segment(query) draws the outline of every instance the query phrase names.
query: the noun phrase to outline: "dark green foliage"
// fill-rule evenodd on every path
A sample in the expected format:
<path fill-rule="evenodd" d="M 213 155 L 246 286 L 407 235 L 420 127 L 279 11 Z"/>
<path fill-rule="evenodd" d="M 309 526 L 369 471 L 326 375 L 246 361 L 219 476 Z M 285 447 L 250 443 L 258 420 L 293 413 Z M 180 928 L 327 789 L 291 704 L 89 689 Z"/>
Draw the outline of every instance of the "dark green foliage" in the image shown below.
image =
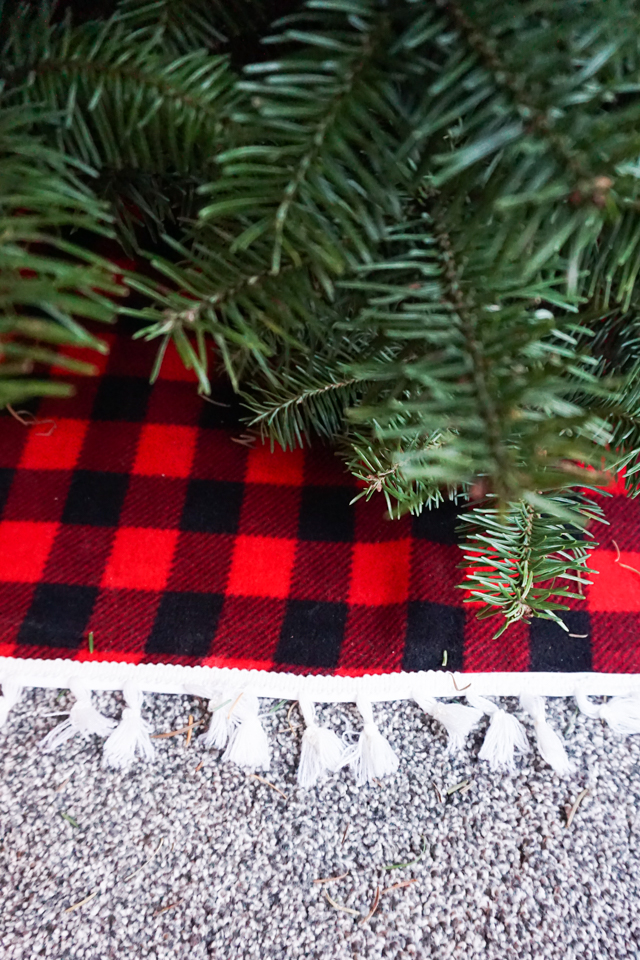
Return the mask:
<path fill-rule="evenodd" d="M 8 87 L 18 84 L 17 95 L 23 104 L 43 104 L 60 115 L 55 131 L 55 145 L 66 154 L 78 158 L 100 175 L 94 189 L 113 204 L 128 244 L 137 248 L 135 222 L 144 224 L 154 237 L 179 215 L 193 212 L 193 192 L 212 172 L 215 154 L 219 149 L 234 79 L 225 56 L 212 54 L 200 47 L 179 54 L 164 43 L 166 32 L 159 25 L 136 26 L 120 15 L 103 24 L 92 22 L 74 28 L 69 19 L 53 25 L 47 24 L 46 3 L 36 16 L 20 16 L 4 48 L 0 77 L 4 73 Z"/>
<path fill-rule="evenodd" d="M 79 178 L 79 168 L 29 132 L 35 122 L 41 124 L 52 117 L 0 104 L 0 338 L 0 408 L 35 396 L 69 394 L 69 387 L 59 380 L 51 381 L 34 374 L 34 364 L 56 364 L 78 374 L 96 372 L 92 365 L 58 355 L 57 348 L 62 345 L 89 347 L 104 352 L 106 346 L 83 326 L 80 320 L 109 321 L 115 318 L 115 307 L 109 295 L 127 292 L 115 283 L 110 265 L 86 249 L 65 239 L 64 233 L 73 228 L 104 234 L 111 230 L 105 206 L 94 199 Z"/>
<path fill-rule="evenodd" d="M 134 314 L 149 323 L 140 334 L 149 338 L 162 337 L 161 354 L 172 337 L 187 365 L 196 369 L 202 392 L 209 393 L 209 377 L 204 335 L 212 337 L 229 376 L 237 390 L 242 377 L 258 373 L 274 386 L 276 371 L 284 367 L 269 362 L 277 354 L 282 364 L 288 351 L 292 349 L 302 355 L 309 351 L 304 342 L 312 331 L 321 329 L 330 310 L 317 293 L 308 270 L 304 265 L 290 264 L 285 272 L 287 295 L 282 300 L 280 282 L 270 274 L 269 265 L 270 248 L 263 242 L 233 256 L 225 255 L 229 237 L 224 229 L 208 226 L 182 244 L 166 236 L 167 247 L 177 256 L 175 262 L 160 256 L 151 257 L 151 265 L 171 286 L 136 277 L 129 277 L 130 284 L 153 299 L 154 304 Z M 196 342 L 196 349 L 190 344 L 193 338 Z"/>
<path fill-rule="evenodd" d="M 401 217 L 401 191 L 411 177 L 397 157 L 399 108 L 393 67 L 386 55 L 391 21 L 382 6 L 372 1 L 345 5 L 360 12 L 348 18 L 338 9 L 346 4 L 325 5 L 325 11 L 298 20 L 269 40 L 297 48 L 288 58 L 251 65 L 238 87 L 245 95 L 244 108 L 233 113 L 243 142 L 218 156 L 222 175 L 206 190 L 212 197 L 199 214 L 203 220 L 233 220 L 236 234 L 231 250 L 245 250 L 263 235 L 272 238 L 271 270 L 276 275 L 287 260 L 297 261 L 303 252 L 329 293 L 332 276 L 361 261 L 371 261 L 385 230 L 385 217 Z"/>
<path fill-rule="evenodd" d="M 225 52 L 228 45 L 233 38 L 265 30 L 275 13 L 264 0 L 234 0 L 233 4 L 225 0 L 123 0 L 119 7 L 120 18 L 129 29 L 144 27 L 161 31 L 163 47 L 179 55 L 189 53 L 198 48 L 204 48 L 214 53 Z"/>
<path fill-rule="evenodd" d="M 248 421 L 250 428 L 259 428 L 262 438 L 269 437 L 285 449 L 304 445 L 311 440 L 313 433 L 329 439 L 335 439 L 343 432 L 346 411 L 360 399 L 366 385 L 362 379 L 347 372 L 348 355 L 328 357 L 321 352 L 310 352 L 304 363 L 300 362 L 287 370 L 286 381 L 262 386 L 258 382 L 245 398 L 246 406 L 256 414 Z"/>
<path fill-rule="evenodd" d="M 640 267 L 640 12 L 631 0 L 538 0 L 517 4 L 501 0 L 272 0 L 122 0 L 111 20 L 52 24 L 48 5 L 21 7 L 15 20 L 1 19 L 3 99 L 31 111 L 27 132 L 64 163 L 76 163 L 74 182 L 95 223 L 104 222 L 104 199 L 122 242 L 148 261 L 144 276 L 128 274 L 127 283 L 147 297 L 147 306 L 131 312 L 142 322 L 139 335 L 160 340 L 156 373 L 171 339 L 208 393 L 212 352 L 242 394 L 251 428 L 285 448 L 306 443 L 314 433 L 333 440 L 367 496 L 383 494 L 391 515 L 435 507 L 447 496 L 459 501 L 472 555 L 481 547 L 488 572 L 472 574 L 472 594 L 509 623 L 532 615 L 557 616 L 564 580 L 585 569 L 591 542 L 574 533 L 598 511 L 576 491 L 624 467 L 630 493 L 640 492 L 640 346 L 637 283 Z"/>

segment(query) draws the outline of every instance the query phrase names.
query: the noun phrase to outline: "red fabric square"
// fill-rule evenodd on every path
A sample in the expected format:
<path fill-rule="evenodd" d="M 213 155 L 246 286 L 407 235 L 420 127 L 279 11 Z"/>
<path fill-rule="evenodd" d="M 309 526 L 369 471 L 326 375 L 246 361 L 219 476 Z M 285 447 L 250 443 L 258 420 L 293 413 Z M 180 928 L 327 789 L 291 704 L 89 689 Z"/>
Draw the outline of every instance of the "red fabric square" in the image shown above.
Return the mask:
<path fill-rule="evenodd" d="M 607 549 L 615 551 L 614 541 L 620 550 L 637 550 L 640 543 L 640 513 L 638 501 L 619 495 L 600 499 L 600 504 L 604 510 L 608 524 L 592 523 L 589 527 L 589 532 L 598 543 L 600 549 Z"/>
<path fill-rule="evenodd" d="M 436 543 L 416 538 L 412 544 L 411 578 L 409 595 L 411 600 L 421 600 L 454 606 L 462 605 L 465 594 L 458 586 L 465 573 L 457 567 L 463 557 L 458 546 L 454 545 Z"/>
<path fill-rule="evenodd" d="M 228 594 L 262 597 L 285 598 L 289 595 L 290 583 L 295 551 L 295 541 L 281 538 L 258 537 L 240 535 L 236 540 L 228 586 Z"/>
<path fill-rule="evenodd" d="M 243 534 L 291 538 L 296 538 L 300 503 L 300 490 L 296 488 L 264 484 L 246 484 L 241 511 L 239 532 Z"/>
<path fill-rule="evenodd" d="M 123 421 L 96 421 L 89 426 L 78 460 L 78 468 L 87 470 L 125 473 L 129 472 L 134 460 L 140 429 L 139 424 Z"/>
<path fill-rule="evenodd" d="M 112 588 L 147 590 L 161 590 L 165 588 L 178 534 L 175 530 L 156 530 L 144 528 L 121 528 L 117 531 L 113 548 L 103 575 L 102 586 Z"/>
<path fill-rule="evenodd" d="M 473 609 L 468 609 L 465 622 L 465 635 L 463 651 L 463 670 L 470 672 L 524 672 L 530 670 L 529 628 L 526 622 L 520 621 L 510 626 L 497 641 L 492 639 L 503 622 L 501 615 L 480 621 L 476 617 L 475 604 Z"/>
<path fill-rule="evenodd" d="M 291 597 L 296 599 L 341 602 L 347 600 L 350 584 L 351 554 L 351 545 L 343 543 L 300 541 L 297 546 L 291 582 Z"/>
<path fill-rule="evenodd" d="M 410 540 L 399 540 L 382 543 L 354 543 L 353 548 L 353 561 L 349 599 L 349 603 L 375 606 L 407 601 L 409 576 Z"/>
<path fill-rule="evenodd" d="M 287 601 L 272 598 L 240 597 L 229 596 L 225 599 L 214 641 L 211 646 L 211 654 L 202 661 L 205 666 L 219 666 L 249 669 L 269 669 L 272 664 L 279 639 Z"/>
<path fill-rule="evenodd" d="M 339 672 L 367 670 L 374 664 L 377 672 L 401 671 L 406 629 L 406 605 L 399 604 L 375 609 L 361 607 L 351 608 L 348 612 L 344 640 L 340 651 Z"/>
<path fill-rule="evenodd" d="M 137 452 L 133 467 L 133 474 L 154 475 L 177 477 L 189 477 L 195 448 L 197 432 L 194 427 L 171 425 L 147 424 L 142 429 L 139 439 Z"/>
<path fill-rule="evenodd" d="M 198 380 L 195 370 L 186 368 L 178 352 L 173 340 L 171 340 L 165 352 L 159 374 L 160 379 L 164 380 L 183 381 L 197 386 Z M 213 354 L 213 350 L 209 351 Z"/>
<path fill-rule="evenodd" d="M 33 583 L 39 581 L 58 527 L 57 523 L 2 521 L 0 525 L 0 580 L 11 582 Z"/>
<path fill-rule="evenodd" d="M 57 533 L 43 573 L 43 580 L 47 582 L 55 582 L 74 585 L 98 586 L 102 579 L 104 568 L 110 553 L 115 531 L 107 527 L 96 527 L 74 524 L 60 526 Z"/>
<path fill-rule="evenodd" d="M 58 351 L 60 354 L 70 358 L 94 365 L 96 368 L 96 375 L 99 376 L 105 373 L 109 360 L 109 352 L 103 354 L 93 348 L 81 347 L 65 346 Z M 100 340 L 104 341 L 109 349 L 114 345 L 115 333 L 106 333 L 101 329 L 98 334 Z M 56 365 L 51 366 L 51 374 L 56 377 L 67 378 L 70 372 L 62 366 Z"/>
<path fill-rule="evenodd" d="M 19 465 L 24 469 L 57 470 L 70 470 L 75 467 L 82 444 L 89 425 L 86 420 L 66 419 L 55 419 L 56 427 L 48 436 L 49 426 L 35 426 L 29 429 L 28 437 Z"/>
<path fill-rule="evenodd" d="M 233 537 L 229 535 L 182 532 L 179 537 L 175 551 L 173 565 L 167 584 L 167 589 L 173 591 L 185 591 L 203 593 L 224 593 L 230 568 L 233 549 Z"/>
<path fill-rule="evenodd" d="M 590 613 L 591 633 L 592 667 L 594 671 L 606 673 L 633 673 L 640 674 L 640 644 L 633 641 L 640 637 L 640 613 L 598 612 Z"/>
<path fill-rule="evenodd" d="M 640 553 L 627 551 L 622 552 L 618 563 L 614 551 L 598 549 L 593 552 L 589 559 L 589 567 L 600 572 L 588 576 L 592 583 L 588 590 L 588 605 L 590 611 L 640 612 L 640 574 L 625 568 L 622 563 L 640 570 Z"/>
<path fill-rule="evenodd" d="M 180 522 L 188 481 L 175 478 L 134 476 L 130 477 L 120 517 L 120 523 L 124 526 L 134 527 L 177 528 Z"/>
<path fill-rule="evenodd" d="M 16 474 L 8 495 L 3 515 L 5 520 L 59 521 L 62 515 L 72 475 L 72 471 L 43 471 L 19 470 Z"/>
<path fill-rule="evenodd" d="M 284 451 L 277 444 L 272 452 L 268 444 L 260 444 L 250 450 L 248 460 L 246 478 L 247 482 L 270 484 L 298 486 L 302 483 L 304 462 L 304 455 L 301 449 Z"/>
<path fill-rule="evenodd" d="M 240 444 L 234 443 L 232 437 L 227 431 L 220 429 L 200 430 L 197 442 L 192 471 L 192 477 L 199 479 L 207 479 L 242 482 L 244 478 L 248 453 L 247 448 Z"/>

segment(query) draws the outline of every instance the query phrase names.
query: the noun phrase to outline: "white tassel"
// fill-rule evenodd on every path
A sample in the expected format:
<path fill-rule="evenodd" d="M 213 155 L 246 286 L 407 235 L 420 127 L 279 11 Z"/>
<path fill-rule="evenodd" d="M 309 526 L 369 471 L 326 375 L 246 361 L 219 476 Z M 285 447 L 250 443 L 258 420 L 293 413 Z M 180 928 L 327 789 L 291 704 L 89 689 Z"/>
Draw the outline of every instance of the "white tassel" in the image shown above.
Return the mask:
<path fill-rule="evenodd" d="M 357 706 L 364 720 L 364 726 L 357 743 L 345 751 L 342 761 L 342 765 L 349 765 L 359 786 L 368 783 L 372 783 L 376 779 L 393 774 L 397 771 L 399 764 L 398 758 L 387 740 L 380 732 L 374 721 L 371 702 L 360 697 L 357 701 Z"/>
<path fill-rule="evenodd" d="M 2 695 L 0 698 L 0 728 L 2 728 L 6 722 L 10 711 L 22 698 L 23 691 L 23 687 L 15 681 L 5 679 L 2 683 Z"/>
<path fill-rule="evenodd" d="M 480 760 L 486 760 L 493 771 L 516 771 L 514 753 L 516 749 L 524 753 L 528 752 L 530 748 L 524 727 L 514 715 L 505 711 L 493 702 L 483 697 L 466 695 L 469 704 L 490 716 L 490 723 L 479 756 Z"/>
<path fill-rule="evenodd" d="M 625 736 L 640 733 L 640 695 L 619 696 L 598 705 L 589 700 L 583 690 L 578 689 L 575 694 L 576 701 L 581 712 L 592 719 L 603 719 L 617 735 Z"/>
<path fill-rule="evenodd" d="M 424 712 L 431 716 L 446 729 L 448 736 L 447 748 L 449 753 L 453 754 L 458 752 L 463 748 L 466 737 L 476 727 L 483 715 L 483 711 L 476 708 L 455 703 L 446 703 L 423 695 L 418 692 L 414 692 L 413 699 Z"/>
<path fill-rule="evenodd" d="M 127 706 L 124 708 L 120 722 L 105 743 L 103 754 L 103 766 L 123 770 L 129 767 L 138 755 L 145 761 L 150 762 L 155 757 L 155 750 L 150 737 L 151 729 L 142 717 L 141 710 L 144 698 L 143 692 L 136 686 L 129 683 L 124 686 L 123 693 Z"/>
<path fill-rule="evenodd" d="M 232 733 L 240 722 L 240 718 L 237 709 L 242 694 L 235 693 L 224 695 L 216 692 L 210 695 L 208 706 L 211 717 L 209 726 L 203 737 L 203 744 L 210 749 L 224 749 Z"/>
<path fill-rule="evenodd" d="M 231 761 L 242 767 L 254 770 L 261 769 L 267 771 L 270 765 L 270 749 L 267 735 L 262 726 L 258 715 L 259 709 L 258 699 L 253 695 L 245 693 L 238 700 L 234 710 L 237 716 L 239 723 L 231 733 L 228 745 L 222 757 L 223 761 Z"/>
<path fill-rule="evenodd" d="M 94 734 L 103 737 L 109 736 L 115 725 L 115 721 L 102 715 L 92 704 L 90 691 L 75 681 L 70 683 L 70 689 L 76 700 L 70 711 L 68 718 L 48 733 L 40 742 L 40 747 L 46 752 L 51 752 L 78 733 L 84 736 Z"/>
<path fill-rule="evenodd" d="M 566 777 L 572 775 L 575 771 L 575 767 L 568 758 L 563 742 L 558 735 L 547 722 L 545 714 L 545 703 L 543 697 L 524 694 L 520 696 L 520 707 L 532 717 L 538 749 L 542 757 L 560 777 Z"/>
<path fill-rule="evenodd" d="M 303 698 L 298 701 L 306 726 L 302 739 L 301 752 L 297 776 L 298 783 L 301 788 L 306 789 L 313 787 L 319 780 L 325 778 L 328 771 L 334 772 L 340 768 L 342 764 L 344 748 L 338 736 L 332 731 L 317 724 L 312 701 Z"/>

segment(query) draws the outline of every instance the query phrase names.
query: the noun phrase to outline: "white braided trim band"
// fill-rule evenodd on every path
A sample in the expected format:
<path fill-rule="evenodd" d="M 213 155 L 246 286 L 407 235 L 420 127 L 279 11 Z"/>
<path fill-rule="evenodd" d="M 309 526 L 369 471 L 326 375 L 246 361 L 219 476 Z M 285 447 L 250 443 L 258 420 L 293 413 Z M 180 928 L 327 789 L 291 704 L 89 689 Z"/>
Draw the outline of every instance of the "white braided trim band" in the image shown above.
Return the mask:
<path fill-rule="evenodd" d="M 146 692 L 162 694 L 184 694 L 195 686 L 203 685 L 245 689 L 260 697 L 297 700 L 302 691 L 309 700 L 320 703 L 355 702 L 361 695 L 374 702 L 412 699 L 414 690 L 424 689 L 430 696 L 444 698 L 471 695 L 503 697 L 523 694 L 557 697 L 572 697 L 578 685 L 586 696 L 623 696 L 640 690 L 640 674 L 527 672 L 523 673 L 462 673 L 443 670 L 408 673 L 367 674 L 360 676 L 301 676 L 293 673 L 167 664 L 136 664 L 99 661 L 20 659 L 0 657 L 0 682 L 14 680 L 26 687 L 67 688 L 71 678 L 78 678 L 88 688 L 95 691 L 121 690 L 128 680 Z"/>

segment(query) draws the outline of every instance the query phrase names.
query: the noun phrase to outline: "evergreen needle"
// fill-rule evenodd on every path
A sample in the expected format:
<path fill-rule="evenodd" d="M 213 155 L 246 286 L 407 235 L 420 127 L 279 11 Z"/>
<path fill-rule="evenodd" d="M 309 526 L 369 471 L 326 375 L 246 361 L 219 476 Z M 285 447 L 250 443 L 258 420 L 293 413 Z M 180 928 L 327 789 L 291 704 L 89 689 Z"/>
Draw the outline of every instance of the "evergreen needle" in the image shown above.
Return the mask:
<path fill-rule="evenodd" d="M 411 861 L 403 863 L 396 863 L 385 866 L 385 870 L 403 869 L 404 868 L 410 867 L 420 862 L 423 858 L 426 852 L 427 846 L 424 837 L 422 839 L 422 850 L 418 857 Z"/>

